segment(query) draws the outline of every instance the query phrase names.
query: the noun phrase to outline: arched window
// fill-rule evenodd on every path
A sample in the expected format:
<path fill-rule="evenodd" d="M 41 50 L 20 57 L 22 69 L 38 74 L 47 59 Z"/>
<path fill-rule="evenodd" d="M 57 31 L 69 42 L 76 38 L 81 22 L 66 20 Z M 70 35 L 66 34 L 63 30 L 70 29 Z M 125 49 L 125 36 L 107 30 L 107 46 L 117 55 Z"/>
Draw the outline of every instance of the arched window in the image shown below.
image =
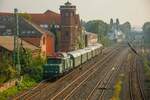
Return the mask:
<path fill-rule="evenodd" d="M 43 37 L 43 45 L 45 45 L 45 41 L 47 41 L 45 39 L 47 38 Z"/>

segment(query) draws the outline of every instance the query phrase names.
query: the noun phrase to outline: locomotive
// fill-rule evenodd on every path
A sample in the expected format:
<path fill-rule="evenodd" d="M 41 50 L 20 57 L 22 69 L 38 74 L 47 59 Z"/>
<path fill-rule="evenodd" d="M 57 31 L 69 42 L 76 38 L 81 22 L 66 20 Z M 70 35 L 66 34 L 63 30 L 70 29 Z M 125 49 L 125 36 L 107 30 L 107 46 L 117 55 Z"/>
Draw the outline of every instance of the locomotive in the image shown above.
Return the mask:
<path fill-rule="evenodd" d="M 53 57 L 49 57 L 47 58 L 47 62 L 43 67 L 44 71 L 43 69 L 43 77 L 45 78 L 49 78 L 51 79 L 59 77 L 69 72 L 75 68 L 76 68 L 81 65 L 85 63 L 86 61 L 90 60 L 94 57 L 100 54 L 101 52 L 102 54 L 103 45 L 101 44 L 94 44 L 96 45 L 92 45 L 87 47 L 86 48 L 73 51 L 65 53 L 59 53 L 59 56 L 54 57 L 53 55 Z"/>

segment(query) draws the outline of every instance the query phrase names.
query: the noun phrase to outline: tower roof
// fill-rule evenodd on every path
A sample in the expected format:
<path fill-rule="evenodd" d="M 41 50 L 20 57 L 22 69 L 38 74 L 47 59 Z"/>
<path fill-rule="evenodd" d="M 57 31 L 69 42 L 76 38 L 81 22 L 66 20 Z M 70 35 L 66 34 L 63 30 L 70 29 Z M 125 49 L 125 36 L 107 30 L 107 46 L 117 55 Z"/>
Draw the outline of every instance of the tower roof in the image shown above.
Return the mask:
<path fill-rule="evenodd" d="M 76 10 L 76 6 L 74 5 L 72 5 L 72 2 L 71 4 L 68 0 L 65 4 L 60 6 L 60 10 L 62 10 L 71 9 Z"/>
<path fill-rule="evenodd" d="M 65 4 L 65 6 L 71 6 L 72 5 L 68 0 Z"/>

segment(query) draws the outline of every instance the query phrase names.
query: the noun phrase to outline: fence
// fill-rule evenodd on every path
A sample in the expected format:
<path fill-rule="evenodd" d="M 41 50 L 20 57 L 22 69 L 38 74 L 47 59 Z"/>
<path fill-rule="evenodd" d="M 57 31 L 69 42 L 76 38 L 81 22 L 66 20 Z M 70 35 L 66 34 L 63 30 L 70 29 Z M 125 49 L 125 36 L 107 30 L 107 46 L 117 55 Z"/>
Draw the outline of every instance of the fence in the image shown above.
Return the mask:
<path fill-rule="evenodd" d="M 13 80 L 12 80 L 2 84 L 0 84 L 0 92 L 4 92 L 2 91 L 6 90 L 11 87 L 15 86 L 17 81 L 19 80 L 15 79 Z"/>

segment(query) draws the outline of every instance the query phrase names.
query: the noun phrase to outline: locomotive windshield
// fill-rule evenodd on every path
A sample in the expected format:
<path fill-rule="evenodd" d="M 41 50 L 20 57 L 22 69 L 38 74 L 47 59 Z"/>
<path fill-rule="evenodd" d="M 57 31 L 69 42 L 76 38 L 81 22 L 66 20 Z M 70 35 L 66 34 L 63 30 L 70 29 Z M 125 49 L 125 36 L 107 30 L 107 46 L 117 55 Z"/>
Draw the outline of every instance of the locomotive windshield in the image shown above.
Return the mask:
<path fill-rule="evenodd" d="M 48 58 L 47 61 L 48 64 L 60 64 L 61 63 L 61 59 L 55 58 Z"/>

